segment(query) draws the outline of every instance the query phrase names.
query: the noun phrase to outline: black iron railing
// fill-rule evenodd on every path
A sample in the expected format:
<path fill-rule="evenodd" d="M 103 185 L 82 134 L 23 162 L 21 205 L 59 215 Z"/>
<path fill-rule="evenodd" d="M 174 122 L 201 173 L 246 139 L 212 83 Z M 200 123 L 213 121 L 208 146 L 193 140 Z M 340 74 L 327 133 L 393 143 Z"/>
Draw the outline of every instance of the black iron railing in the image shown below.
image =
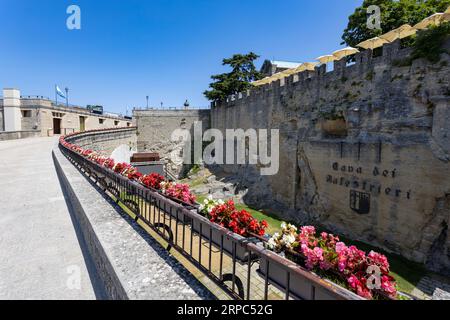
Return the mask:
<path fill-rule="evenodd" d="M 60 144 L 61 151 L 74 165 L 106 194 L 119 204 L 144 228 L 155 233 L 167 243 L 167 250 L 175 250 L 191 263 L 194 268 L 200 271 L 221 289 L 221 293 L 213 292 L 219 297 L 224 293 L 233 299 L 244 300 L 303 299 L 311 300 L 320 299 L 342 300 L 361 299 L 357 295 L 314 274 L 273 252 L 266 250 L 259 237 L 244 238 L 208 220 L 199 213 L 196 206 L 180 203 L 123 176 L 84 157 L 78 153 Z M 75 144 L 77 135 L 72 135 L 67 141 Z"/>

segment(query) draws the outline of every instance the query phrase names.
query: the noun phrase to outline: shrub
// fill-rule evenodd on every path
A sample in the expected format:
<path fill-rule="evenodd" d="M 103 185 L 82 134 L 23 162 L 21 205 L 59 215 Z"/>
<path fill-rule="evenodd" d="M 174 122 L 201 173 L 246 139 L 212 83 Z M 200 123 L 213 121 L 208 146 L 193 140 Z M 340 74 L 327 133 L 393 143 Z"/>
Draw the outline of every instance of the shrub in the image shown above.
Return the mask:
<path fill-rule="evenodd" d="M 425 58 L 431 62 L 436 63 L 440 61 L 440 55 L 446 51 L 442 48 L 445 40 L 450 34 L 450 23 L 446 22 L 438 26 L 433 26 L 426 30 L 419 32 L 414 42 L 413 47 L 413 53 L 412 55 L 413 59 Z"/>

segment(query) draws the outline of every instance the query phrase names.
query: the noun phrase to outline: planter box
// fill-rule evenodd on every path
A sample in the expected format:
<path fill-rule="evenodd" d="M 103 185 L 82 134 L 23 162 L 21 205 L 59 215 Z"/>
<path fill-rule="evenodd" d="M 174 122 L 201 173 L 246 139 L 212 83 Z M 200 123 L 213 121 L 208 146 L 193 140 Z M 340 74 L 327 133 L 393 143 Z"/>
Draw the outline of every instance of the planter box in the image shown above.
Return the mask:
<path fill-rule="evenodd" d="M 233 246 L 235 245 L 236 254 L 236 258 L 239 262 L 247 264 L 250 252 L 246 248 L 244 244 L 248 239 L 236 234 L 231 235 L 223 235 L 223 249 L 225 253 L 232 257 L 233 255 Z M 211 242 L 220 249 L 221 243 L 221 235 L 223 234 L 216 229 L 210 226 L 211 222 L 202 222 L 202 227 L 201 234 L 204 239 L 210 240 L 210 235 L 212 232 L 212 237 Z M 199 234 L 200 234 L 200 220 L 193 219 L 193 230 Z M 258 259 L 258 256 L 252 254 L 251 261 Z"/>
<path fill-rule="evenodd" d="M 348 131 L 346 121 L 343 119 L 338 119 L 334 120 L 324 120 L 322 123 L 322 129 L 325 133 L 336 136 L 346 136 Z"/>
<path fill-rule="evenodd" d="M 293 267 L 294 263 L 278 255 L 278 259 L 276 261 L 262 255 L 260 262 L 260 267 L 258 271 L 258 274 L 265 279 L 267 272 L 267 262 L 269 259 L 269 271 L 268 278 L 270 283 L 284 292 L 287 290 L 287 272 L 286 265 L 289 265 L 290 272 L 289 289 L 291 298 L 303 300 L 364 300 L 363 298 L 348 290 L 335 284 L 328 280 L 323 279 L 311 272 L 298 266 Z M 294 268 L 299 268 L 316 278 L 319 283 L 315 283 L 309 278 L 294 271 Z"/>
<path fill-rule="evenodd" d="M 178 219 L 178 223 L 179 222 L 183 224 L 190 224 L 191 222 L 191 218 L 182 213 L 180 209 L 181 204 L 177 203 L 172 200 L 172 202 L 163 202 L 159 203 L 158 201 L 153 205 L 158 208 L 159 208 L 167 214 L 171 216 L 175 219 Z"/>
<path fill-rule="evenodd" d="M 211 226 L 212 223 L 194 210 L 190 211 L 199 216 L 198 219 L 193 219 L 179 211 L 179 205 L 175 205 L 175 199 L 170 199 L 174 202 L 165 202 L 158 206 L 158 202 L 154 205 L 182 223 L 189 226 L 192 224 L 192 230 L 198 234 L 200 234 L 200 221 L 202 221 L 202 228 L 201 232 L 202 238 L 209 241 L 210 239 L 210 233 L 212 233 L 212 237 L 211 241 L 216 247 L 220 248 L 221 244 L 221 236 L 223 233 Z M 244 241 L 248 241 L 248 239 L 236 234 L 230 235 L 224 235 L 223 236 L 223 249 L 226 254 L 232 257 L 234 244 L 236 244 L 236 258 L 239 262 L 246 263 L 248 262 L 249 253 L 243 243 Z M 257 255 L 253 255 L 252 260 L 258 259 Z"/>

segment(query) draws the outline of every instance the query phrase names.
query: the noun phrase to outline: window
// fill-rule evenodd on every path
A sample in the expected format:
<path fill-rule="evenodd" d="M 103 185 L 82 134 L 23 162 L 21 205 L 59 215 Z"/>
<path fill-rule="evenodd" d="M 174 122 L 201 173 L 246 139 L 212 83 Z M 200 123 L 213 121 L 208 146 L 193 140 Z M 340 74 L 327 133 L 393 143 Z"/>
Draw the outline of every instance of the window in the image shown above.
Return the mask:
<path fill-rule="evenodd" d="M 62 113 L 52 112 L 53 117 L 58 118 L 62 118 L 64 115 L 64 113 Z"/>
<path fill-rule="evenodd" d="M 114 121 L 114 125 L 117 126 L 119 125 L 119 121 Z"/>
<path fill-rule="evenodd" d="M 132 124 L 128 122 L 127 125 L 127 127 L 130 127 L 131 125 Z"/>
<path fill-rule="evenodd" d="M 99 124 L 104 124 L 105 120 L 106 119 L 99 119 Z"/>
<path fill-rule="evenodd" d="M 27 118 L 32 117 L 32 111 L 30 110 L 22 110 L 22 116 L 23 118 Z"/>

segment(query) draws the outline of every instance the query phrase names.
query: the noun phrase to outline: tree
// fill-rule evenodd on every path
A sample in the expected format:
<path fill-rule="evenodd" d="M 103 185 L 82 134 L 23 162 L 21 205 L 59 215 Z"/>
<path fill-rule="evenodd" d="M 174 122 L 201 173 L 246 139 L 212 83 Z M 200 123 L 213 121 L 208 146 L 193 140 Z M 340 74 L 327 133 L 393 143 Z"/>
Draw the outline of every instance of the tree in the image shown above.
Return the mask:
<path fill-rule="evenodd" d="M 255 60 L 260 57 L 256 54 L 252 52 L 244 55 L 242 54 L 236 54 L 227 59 L 223 59 L 223 66 L 229 65 L 232 69 L 232 72 L 212 76 L 211 79 L 215 81 L 208 86 L 213 90 L 205 91 L 204 93 L 205 97 L 211 101 L 224 100 L 231 95 L 248 90 L 251 86 L 251 81 L 259 80 L 263 78 L 262 74 L 256 70 L 254 63 Z"/>
<path fill-rule="evenodd" d="M 344 41 L 342 44 L 346 44 L 355 48 L 361 42 L 388 32 L 399 27 L 404 24 L 414 25 L 429 16 L 437 12 L 444 12 L 450 5 L 450 0 L 364 0 L 362 6 L 357 8 L 354 13 L 350 16 L 348 25 L 342 37 Z M 372 5 L 380 6 L 381 12 L 381 30 L 377 29 L 368 29 L 367 22 L 370 15 L 366 10 Z"/>

